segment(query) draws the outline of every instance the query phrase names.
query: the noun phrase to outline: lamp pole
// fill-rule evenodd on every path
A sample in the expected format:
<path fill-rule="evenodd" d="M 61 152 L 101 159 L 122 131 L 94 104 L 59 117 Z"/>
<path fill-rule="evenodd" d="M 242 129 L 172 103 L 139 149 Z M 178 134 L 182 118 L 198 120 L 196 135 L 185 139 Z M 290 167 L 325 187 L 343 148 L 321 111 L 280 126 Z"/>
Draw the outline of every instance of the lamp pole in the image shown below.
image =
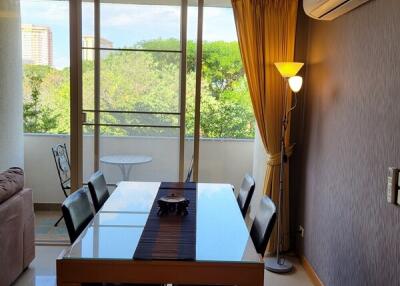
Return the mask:
<path fill-rule="evenodd" d="M 285 86 L 285 94 L 283 100 L 283 111 L 281 125 L 281 145 L 280 150 L 281 154 L 280 159 L 280 165 L 279 188 L 278 204 L 277 215 L 277 241 L 276 258 L 267 258 L 265 265 L 266 269 L 272 272 L 279 273 L 287 273 L 292 271 L 293 265 L 282 257 L 280 252 L 282 245 L 283 239 L 281 236 L 281 214 L 283 197 L 284 189 L 284 165 L 287 160 L 286 156 L 285 147 L 285 134 L 287 127 L 287 118 L 289 114 L 295 107 L 291 107 L 289 111 L 287 111 L 287 105 L 288 83 L 285 77 L 286 88 Z"/>
<path fill-rule="evenodd" d="M 291 111 L 293 111 L 297 104 L 297 92 L 300 91 L 303 81 L 301 77 L 296 75 L 303 65 L 303 63 L 289 62 L 274 63 L 276 67 L 285 80 L 285 92 L 282 101 L 282 111 L 283 109 L 281 125 L 280 167 L 279 186 L 278 202 L 277 217 L 277 226 L 276 257 L 267 258 L 265 262 L 265 268 L 271 272 L 280 273 L 287 273 L 292 271 L 293 267 L 292 263 L 288 262 L 281 254 L 281 250 L 283 245 L 283 237 L 281 237 L 281 215 L 284 190 L 284 186 L 285 164 L 287 160 L 285 141 L 285 135 L 288 123 L 288 117 Z M 288 85 L 294 94 L 295 103 L 287 111 Z"/>
<path fill-rule="evenodd" d="M 287 84 L 286 82 L 285 94 L 284 107 L 281 125 L 281 145 L 280 172 L 280 182 L 279 186 L 280 186 L 279 192 L 278 207 L 279 211 L 278 216 L 278 222 L 277 241 L 278 245 L 277 250 L 277 260 L 278 264 L 281 264 L 280 250 L 281 250 L 283 242 L 283 239 L 280 237 L 281 233 L 280 229 L 281 225 L 281 215 L 280 213 L 282 208 L 282 204 L 284 188 L 284 175 L 285 167 L 284 165 L 286 161 L 285 138 L 285 134 L 287 127 L 287 117 L 286 113 L 287 99 L 287 94 L 288 90 L 287 88 Z"/>

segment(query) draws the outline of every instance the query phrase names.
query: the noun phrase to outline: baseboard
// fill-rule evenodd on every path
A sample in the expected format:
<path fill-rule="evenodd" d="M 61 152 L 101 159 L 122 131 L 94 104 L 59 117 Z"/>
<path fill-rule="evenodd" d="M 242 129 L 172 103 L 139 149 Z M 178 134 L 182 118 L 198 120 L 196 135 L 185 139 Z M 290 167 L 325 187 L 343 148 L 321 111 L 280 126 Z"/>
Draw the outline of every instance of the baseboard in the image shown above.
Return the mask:
<path fill-rule="evenodd" d="M 304 256 L 300 256 L 299 258 L 302 265 L 310 279 L 315 286 L 324 286 L 323 282 L 321 280 L 318 276 L 317 274 L 310 263 L 309 262 Z"/>
<path fill-rule="evenodd" d="M 61 209 L 61 204 L 59 203 L 34 203 L 34 210 L 37 211 L 60 211 Z"/>

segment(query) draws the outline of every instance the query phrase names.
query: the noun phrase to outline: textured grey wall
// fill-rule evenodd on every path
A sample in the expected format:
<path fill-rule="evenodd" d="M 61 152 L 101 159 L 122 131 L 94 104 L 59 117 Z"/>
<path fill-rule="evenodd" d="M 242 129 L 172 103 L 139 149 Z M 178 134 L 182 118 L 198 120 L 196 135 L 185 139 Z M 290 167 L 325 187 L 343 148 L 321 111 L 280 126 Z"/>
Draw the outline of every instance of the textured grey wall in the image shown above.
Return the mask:
<path fill-rule="evenodd" d="M 298 222 L 305 225 L 305 238 L 298 240 L 300 250 L 307 258 L 326 285 L 400 285 L 400 207 L 387 204 L 385 191 L 388 166 L 400 166 L 400 0 L 375 0 L 332 22 L 310 21 L 309 26 L 308 53 L 308 63 L 304 105 L 305 115 L 303 134 L 297 136 L 298 150 L 295 186 Z"/>

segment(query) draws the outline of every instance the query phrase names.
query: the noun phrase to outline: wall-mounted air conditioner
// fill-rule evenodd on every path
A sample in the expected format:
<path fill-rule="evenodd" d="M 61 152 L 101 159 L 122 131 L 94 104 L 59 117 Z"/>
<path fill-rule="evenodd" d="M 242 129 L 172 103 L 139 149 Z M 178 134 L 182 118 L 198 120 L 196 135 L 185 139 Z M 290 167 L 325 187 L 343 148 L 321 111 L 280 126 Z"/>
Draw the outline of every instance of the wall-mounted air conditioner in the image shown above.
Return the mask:
<path fill-rule="evenodd" d="M 306 14 L 311 17 L 316 19 L 323 20 L 332 20 L 354 9 L 364 3 L 371 0 L 304 0 L 303 3 L 304 9 Z"/>

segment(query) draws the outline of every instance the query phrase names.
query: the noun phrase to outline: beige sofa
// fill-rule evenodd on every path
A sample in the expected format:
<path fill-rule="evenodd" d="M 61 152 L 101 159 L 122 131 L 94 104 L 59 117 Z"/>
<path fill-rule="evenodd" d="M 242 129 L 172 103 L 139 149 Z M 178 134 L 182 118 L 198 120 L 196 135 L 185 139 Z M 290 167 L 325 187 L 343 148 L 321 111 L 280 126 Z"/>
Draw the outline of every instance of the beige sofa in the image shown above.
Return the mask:
<path fill-rule="evenodd" d="M 32 196 L 32 190 L 24 187 L 24 178 L 22 169 L 18 168 L 11 168 L 0 174 L 0 286 L 10 286 L 17 278 L 29 265 L 35 257 L 34 234 L 34 218 Z"/>

